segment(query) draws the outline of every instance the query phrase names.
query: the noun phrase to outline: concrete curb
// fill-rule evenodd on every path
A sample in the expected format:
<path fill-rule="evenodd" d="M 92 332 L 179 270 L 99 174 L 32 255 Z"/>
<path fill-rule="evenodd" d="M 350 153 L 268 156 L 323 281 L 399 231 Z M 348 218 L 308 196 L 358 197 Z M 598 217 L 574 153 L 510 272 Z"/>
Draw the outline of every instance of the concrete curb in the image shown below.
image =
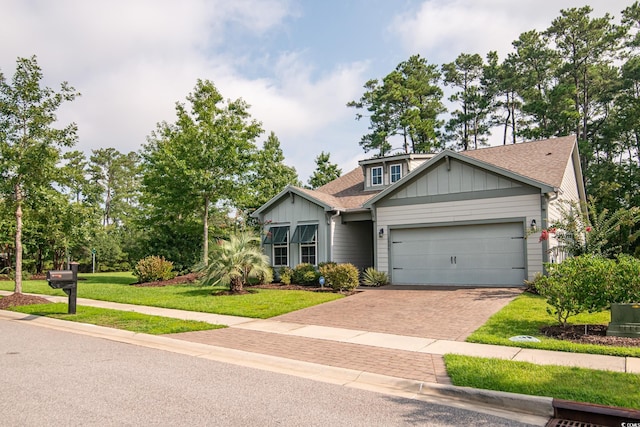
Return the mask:
<path fill-rule="evenodd" d="M 382 375 L 363 371 L 322 365 L 313 363 L 180 340 L 164 336 L 157 336 L 62 320 L 8 311 L 0 309 L 0 318 L 8 321 L 27 322 L 38 326 L 136 345 L 258 369 L 329 383 L 409 398 L 429 401 L 443 405 L 454 406 L 505 417 L 512 418 L 518 413 L 517 419 L 531 424 L 544 425 L 553 414 L 553 399 L 551 398 L 431 383 Z"/>
<path fill-rule="evenodd" d="M 425 383 L 422 392 L 426 389 L 428 393 L 454 398 L 462 399 L 486 405 L 544 417 L 550 417 L 554 415 L 553 398 L 549 397 L 525 395 L 514 393 L 454 386 L 443 384 L 439 384 Z"/>

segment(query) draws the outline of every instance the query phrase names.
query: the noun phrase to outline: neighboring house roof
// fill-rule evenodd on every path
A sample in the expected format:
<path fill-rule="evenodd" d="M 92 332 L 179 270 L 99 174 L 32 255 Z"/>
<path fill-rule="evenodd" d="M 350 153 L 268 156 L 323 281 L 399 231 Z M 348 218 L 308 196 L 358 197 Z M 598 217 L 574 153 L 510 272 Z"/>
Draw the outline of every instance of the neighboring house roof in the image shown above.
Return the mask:
<path fill-rule="evenodd" d="M 429 160 L 394 184 L 381 191 L 365 191 L 363 169 L 359 167 L 315 190 L 292 186 L 288 186 L 251 215 L 256 216 L 285 196 L 291 193 L 310 199 L 328 211 L 341 210 L 340 211 L 369 209 L 373 203 L 382 198 L 413 177 L 415 173 L 424 170 L 444 157 L 449 156 L 479 166 L 484 167 L 542 189 L 547 193 L 561 186 L 567 163 L 577 151 L 576 136 L 558 138 L 491 147 L 461 152 L 446 150 Z"/>

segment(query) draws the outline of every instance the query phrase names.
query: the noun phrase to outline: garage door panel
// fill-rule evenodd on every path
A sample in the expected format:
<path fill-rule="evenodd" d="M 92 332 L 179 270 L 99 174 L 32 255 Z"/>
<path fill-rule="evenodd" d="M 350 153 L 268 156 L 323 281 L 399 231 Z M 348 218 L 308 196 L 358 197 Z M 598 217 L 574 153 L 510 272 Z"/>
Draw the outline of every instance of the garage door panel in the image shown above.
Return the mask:
<path fill-rule="evenodd" d="M 522 285 L 525 274 L 523 227 L 522 223 L 506 223 L 502 224 L 487 224 L 462 226 L 403 229 L 392 230 L 391 239 L 392 243 L 391 250 L 392 280 L 395 283 L 420 284 L 484 285 Z"/>

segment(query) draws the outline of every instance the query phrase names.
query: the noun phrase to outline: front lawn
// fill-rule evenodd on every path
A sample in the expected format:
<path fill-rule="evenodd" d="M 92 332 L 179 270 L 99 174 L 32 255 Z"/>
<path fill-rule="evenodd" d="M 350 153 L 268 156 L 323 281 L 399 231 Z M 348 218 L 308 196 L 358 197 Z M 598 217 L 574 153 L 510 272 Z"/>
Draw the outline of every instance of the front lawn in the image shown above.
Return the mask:
<path fill-rule="evenodd" d="M 449 354 L 444 356 L 447 372 L 454 385 L 540 396 L 627 408 L 640 409 L 640 375 L 617 372 L 602 371 L 572 367 L 536 365 L 532 363 L 473 357 Z"/>
<path fill-rule="evenodd" d="M 587 353 L 620 356 L 640 357 L 640 347 L 620 347 L 575 343 L 546 337 L 540 331 L 541 327 L 557 324 L 557 320 L 546 312 L 547 304 L 543 297 L 525 292 L 517 297 L 500 311 L 492 316 L 486 323 L 467 338 L 468 342 L 502 345 L 581 353 Z M 570 324 L 608 324 L 610 320 L 610 314 L 608 310 L 603 312 L 590 314 L 586 313 L 568 318 Z M 520 335 L 534 336 L 542 341 L 538 343 L 522 342 L 513 342 L 508 338 Z"/>
<path fill-rule="evenodd" d="M 341 294 L 329 292 L 316 292 L 289 290 L 253 289 L 251 293 L 240 295 L 211 295 L 214 290 L 220 291 L 224 288 L 203 287 L 197 284 L 156 287 L 143 287 L 129 286 L 137 280 L 129 273 L 96 273 L 94 274 L 81 274 L 78 284 L 78 298 L 83 298 L 124 303 L 220 314 L 256 318 L 268 318 L 337 299 L 342 298 Z M 51 289 L 45 280 L 23 281 L 23 292 L 48 295 L 66 296 L 62 290 Z M 14 291 L 14 281 L 0 281 L 0 290 Z"/>
<path fill-rule="evenodd" d="M 78 306 L 75 314 L 68 314 L 68 307 L 66 303 L 53 303 L 49 304 L 38 304 L 18 306 L 10 308 L 11 311 L 40 316 L 44 316 L 64 320 L 90 324 L 141 333 L 157 335 L 224 328 L 224 326 L 211 324 L 206 322 L 177 319 L 131 312 L 83 306 Z"/>

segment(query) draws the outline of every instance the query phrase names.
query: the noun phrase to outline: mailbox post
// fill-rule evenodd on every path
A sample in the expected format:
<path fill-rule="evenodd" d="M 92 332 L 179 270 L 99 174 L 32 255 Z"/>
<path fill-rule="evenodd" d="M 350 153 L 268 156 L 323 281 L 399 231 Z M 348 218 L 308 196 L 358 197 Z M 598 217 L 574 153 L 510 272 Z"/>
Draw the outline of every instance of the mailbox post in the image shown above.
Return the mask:
<path fill-rule="evenodd" d="M 77 285 L 78 263 L 69 263 L 71 270 L 56 270 L 48 271 L 46 278 L 50 287 L 54 289 L 62 289 L 68 296 L 68 314 L 76 314 L 77 290 Z"/>

